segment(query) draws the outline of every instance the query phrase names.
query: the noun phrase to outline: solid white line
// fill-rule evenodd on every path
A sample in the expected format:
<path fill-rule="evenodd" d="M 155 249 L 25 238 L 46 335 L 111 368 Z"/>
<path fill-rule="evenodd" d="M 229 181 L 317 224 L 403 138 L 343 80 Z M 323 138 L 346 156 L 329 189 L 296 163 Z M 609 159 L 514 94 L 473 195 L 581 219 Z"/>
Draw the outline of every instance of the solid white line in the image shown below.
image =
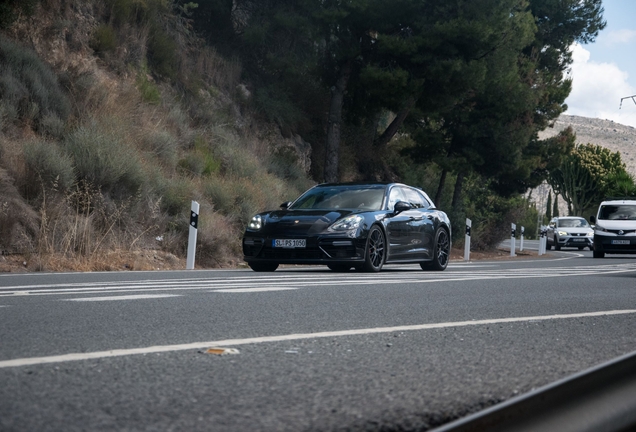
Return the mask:
<path fill-rule="evenodd" d="M 97 301 L 108 301 L 129 300 L 146 299 L 161 298 L 174 297 L 178 297 L 181 295 L 169 294 L 147 294 L 145 295 L 134 295 L 116 296 L 94 297 L 78 298 L 68 299 L 64 299 L 61 301 L 74 301 L 78 302 Z"/>
<path fill-rule="evenodd" d="M 199 349 L 214 346 L 232 346 L 309 339 L 350 336 L 396 332 L 472 326 L 536 321 L 597 317 L 631 314 L 636 314 L 636 310 L 614 310 L 572 314 L 562 314 L 538 316 L 492 319 L 402 326 L 371 328 L 324 332 L 270 336 L 239 339 L 231 339 L 172 345 L 154 346 L 142 348 L 122 349 L 84 353 L 76 353 L 54 356 L 25 358 L 0 361 L 0 369 L 4 368 L 95 359 L 144 354 L 149 354 Z"/>

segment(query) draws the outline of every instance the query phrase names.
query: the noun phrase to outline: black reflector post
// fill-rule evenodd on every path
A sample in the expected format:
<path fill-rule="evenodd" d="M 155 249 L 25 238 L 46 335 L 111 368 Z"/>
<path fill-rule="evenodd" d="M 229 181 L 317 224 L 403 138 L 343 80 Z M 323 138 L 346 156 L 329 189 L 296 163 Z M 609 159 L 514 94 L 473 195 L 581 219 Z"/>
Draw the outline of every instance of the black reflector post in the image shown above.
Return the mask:
<path fill-rule="evenodd" d="M 199 210 L 199 203 L 195 201 L 192 201 L 189 234 L 186 269 L 190 270 L 194 269 L 195 262 L 195 258 L 197 235 L 198 224 Z"/>

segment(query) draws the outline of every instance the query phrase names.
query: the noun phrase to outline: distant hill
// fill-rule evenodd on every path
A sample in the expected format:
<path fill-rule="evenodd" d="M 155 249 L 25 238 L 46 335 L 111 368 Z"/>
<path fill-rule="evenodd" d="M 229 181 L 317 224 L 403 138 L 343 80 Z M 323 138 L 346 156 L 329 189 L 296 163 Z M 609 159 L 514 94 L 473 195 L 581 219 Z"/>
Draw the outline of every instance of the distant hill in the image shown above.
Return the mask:
<path fill-rule="evenodd" d="M 620 152 L 622 160 L 626 165 L 628 172 L 636 176 L 636 128 L 607 120 L 577 116 L 561 115 L 555 124 L 553 128 L 548 128 L 540 134 L 541 139 L 556 135 L 560 131 L 571 125 L 577 137 L 577 143 L 582 144 L 590 143 L 600 145 L 609 149 L 615 152 Z"/>

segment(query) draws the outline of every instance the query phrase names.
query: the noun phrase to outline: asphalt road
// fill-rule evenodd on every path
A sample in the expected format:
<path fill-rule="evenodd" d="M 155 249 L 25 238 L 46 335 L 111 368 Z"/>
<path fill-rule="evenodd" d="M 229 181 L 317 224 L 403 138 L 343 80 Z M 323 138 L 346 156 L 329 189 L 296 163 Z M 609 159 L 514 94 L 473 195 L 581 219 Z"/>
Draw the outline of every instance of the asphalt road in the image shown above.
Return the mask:
<path fill-rule="evenodd" d="M 335 273 L 323 268 L 287 267 L 268 275 L 247 270 L 68 274 L 8 274 L 0 276 L 0 431 L 145 430 L 249 431 L 426 430 L 636 349 L 636 257 L 618 256 L 594 260 L 589 251 L 565 250 L 540 258 L 490 262 L 452 263 L 445 272 L 422 272 L 418 266 L 387 266 L 381 274 Z M 232 348 L 239 353 L 222 355 L 206 353 L 210 347 Z"/>

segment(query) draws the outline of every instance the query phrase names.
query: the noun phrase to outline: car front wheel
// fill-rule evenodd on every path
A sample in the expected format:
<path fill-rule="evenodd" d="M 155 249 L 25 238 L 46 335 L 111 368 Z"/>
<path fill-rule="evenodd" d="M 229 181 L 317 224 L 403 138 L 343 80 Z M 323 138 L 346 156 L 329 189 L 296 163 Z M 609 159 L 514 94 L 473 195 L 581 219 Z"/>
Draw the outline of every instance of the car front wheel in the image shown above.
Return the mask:
<path fill-rule="evenodd" d="M 450 258 L 450 238 L 448 232 L 443 228 L 439 228 L 436 233 L 435 238 L 435 243 L 433 260 L 431 261 L 420 263 L 421 268 L 424 270 L 442 271 L 446 269 Z"/>
<path fill-rule="evenodd" d="M 596 258 L 604 258 L 605 254 L 604 252 L 593 250 L 593 257 Z"/>
<path fill-rule="evenodd" d="M 272 272 L 276 270 L 280 264 L 276 263 L 248 263 L 248 264 L 253 271 L 260 272 Z"/>
<path fill-rule="evenodd" d="M 562 250 L 561 249 L 561 247 L 558 242 L 558 238 L 556 237 L 554 237 L 554 247 L 556 251 Z"/>
<path fill-rule="evenodd" d="M 366 272 L 379 272 L 381 269 L 384 263 L 386 251 L 386 244 L 384 235 L 381 229 L 375 224 L 371 229 L 368 235 L 365 252 L 365 261 L 361 269 Z"/>

